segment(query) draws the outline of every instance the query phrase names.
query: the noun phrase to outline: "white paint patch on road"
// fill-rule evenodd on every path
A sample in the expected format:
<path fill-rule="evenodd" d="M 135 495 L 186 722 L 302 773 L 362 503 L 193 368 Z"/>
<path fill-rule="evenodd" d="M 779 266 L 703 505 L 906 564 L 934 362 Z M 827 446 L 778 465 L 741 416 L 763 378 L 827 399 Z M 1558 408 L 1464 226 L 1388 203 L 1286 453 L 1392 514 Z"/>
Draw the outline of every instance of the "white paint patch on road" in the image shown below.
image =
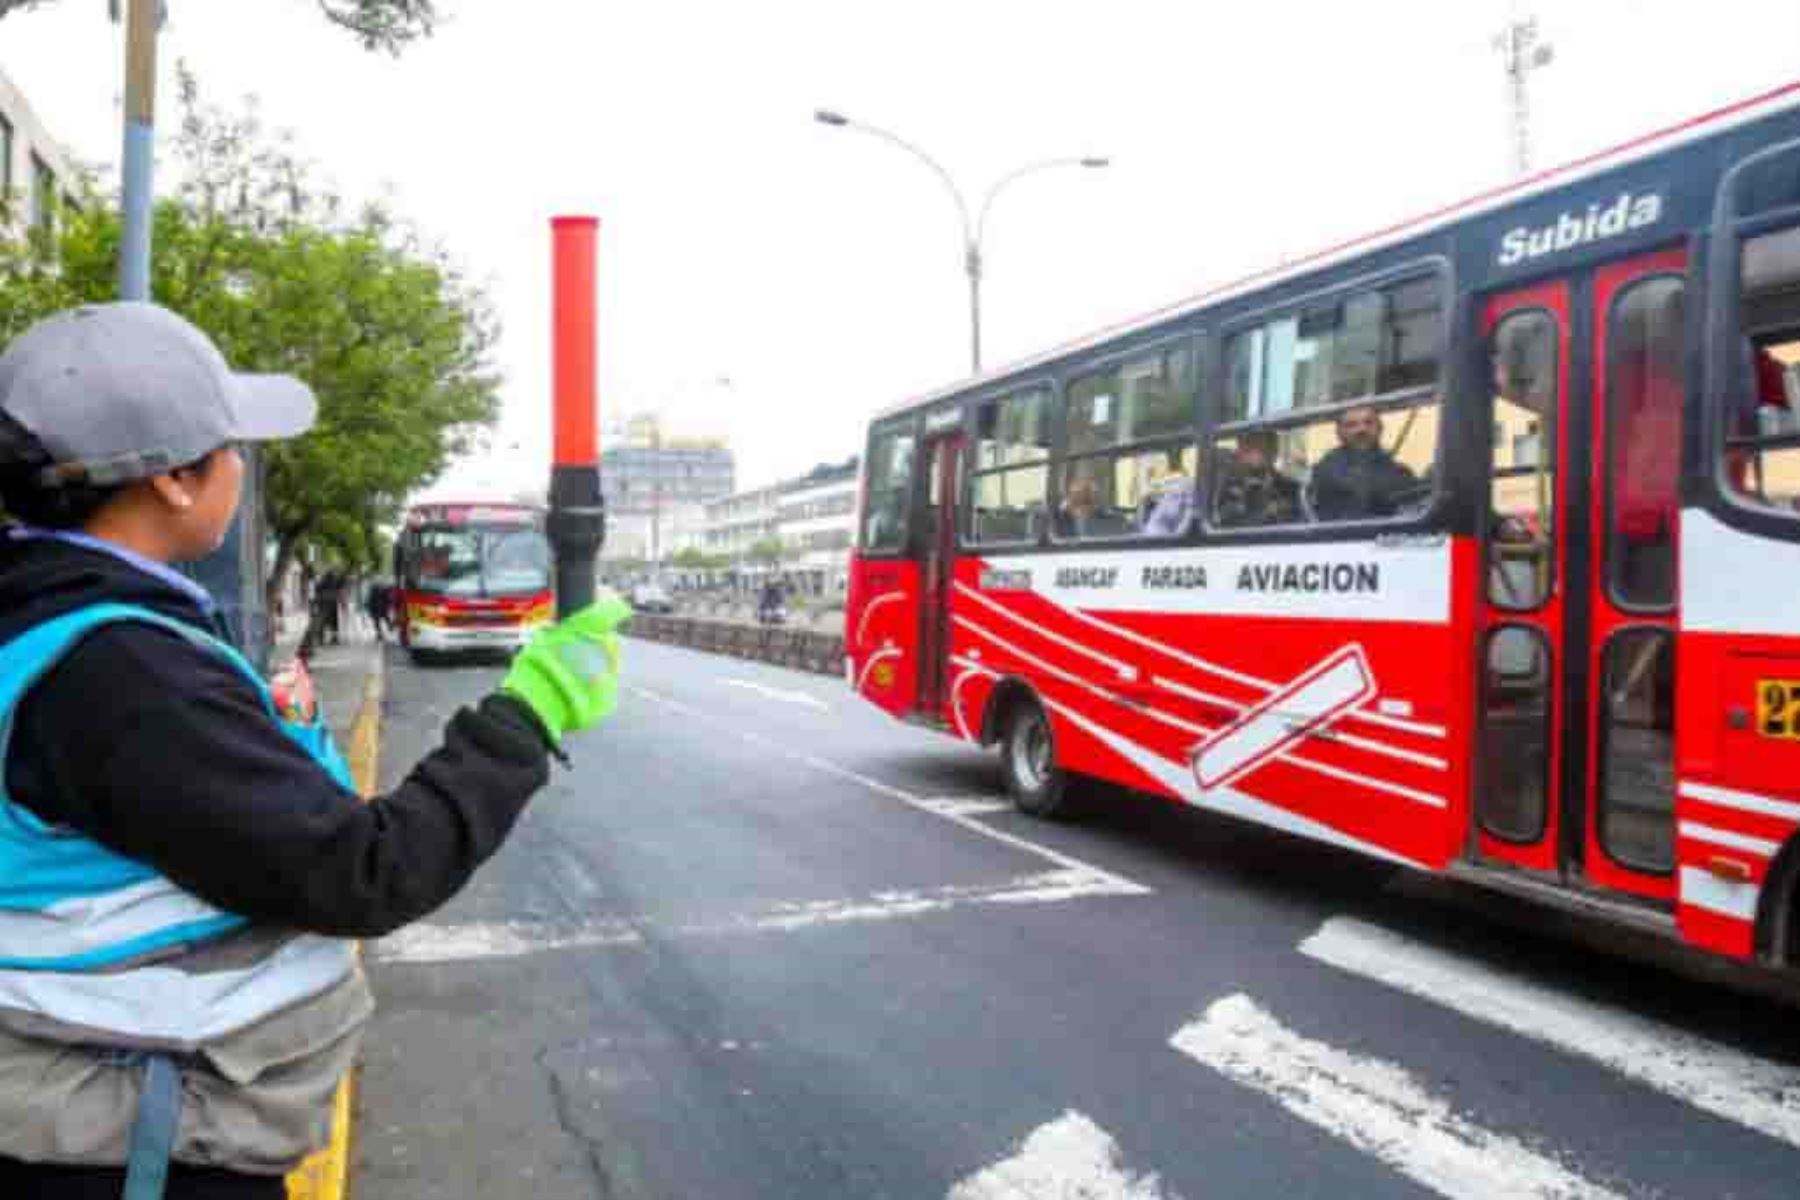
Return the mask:
<path fill-rule="evenodd" d="M 1119 1149 L 1114 1139 L 1084 1114 L 1071 1110 L 1058 1119 L 1040 1127 L 1025 1140 L 1013 1156 L 959 1182 L 948 1192 L 948 1200 L 1176 1200 L 1172 1193 L 1165 1192 L 1155 1174 L 1135 1175 L 1121 1166 Z"/>
<path fill-rule="evenodd" d="M 969 817 L 994 815 L 1010 811 L 1014 807 L 1010 802 L 981 798 L 963 798 L 949 797 L 918 800 L 917 806 L 936 815 Z"/>
<path fill-rule="evenodd" d="M 1178 1031 L 1169 1044 L 1229 1078 L 1266 1095 L 1292 1113 L 1442 1195 L 1467 1200 L 1554 1198 L 1558 1200 L 1609 1200 L 1617 1195 L 1513 1138 L 1486 1129 L 1461 1116 L 1396 1064 L 1353 1054 L 1295 1033 L 1240 993 L 1213 1003 L 1202 1017 Z"/>
<path fill-rule="evenodd" d="M 384 962 L 424 964 L 515 957 L 544 951 L 641 945 L 643 936 L 626 921 L 594 923 L 579 929 L 555 931 L 518 922 L 445 925 L 422 923 L 411 925 L 372 944 L 375 957 Z"/>
<path fill-rule="evenodd" d="M 1627 1011 L 1558 992 L 1517 975 L 1410 939 L 1391 931 L 1350 918 L 1332 918 L 1298 948 L 1313 959 L 1447 1007 L 1471 1018 L 1590 1060 L 1705 1111 L 1793 1145 L 1800 1146 L 1800 1068 L 1751 1055 Z"/>
<path fill-rule="evenodd" d="M 753 692 L 774 701 L 807 707 L 820 711 L 828 711 L 828 705 L 808 693 L 771 687 L 745 679 L 729 678 L 721 681 L 723 685 Z"/>
<path fill-rule="evenodd" d="M 416 924 L 376 943 L 374 951 L 377 960 L 400 963 L 439 963 L 513 957 L 535 953 L 595 948 L 641 946 L 650 935 L 673 940 L 738 935 L 795 932 L 853 924 L 900 920 L 976 906 L 1049 904 L 1087 898 L 1138 894 L 1135 887 L 1124 889 L 1108 877 L 1077 869 L 1058 869 L 987 884 L 951 885 L 922 889 L 888 890 L 857 897 L 804 901 L 779 901 L 748 912 L 713 918 L 674 921 L 645 918 L 598 921 L 573 929 L 523 923 L 447 925 Z"/>

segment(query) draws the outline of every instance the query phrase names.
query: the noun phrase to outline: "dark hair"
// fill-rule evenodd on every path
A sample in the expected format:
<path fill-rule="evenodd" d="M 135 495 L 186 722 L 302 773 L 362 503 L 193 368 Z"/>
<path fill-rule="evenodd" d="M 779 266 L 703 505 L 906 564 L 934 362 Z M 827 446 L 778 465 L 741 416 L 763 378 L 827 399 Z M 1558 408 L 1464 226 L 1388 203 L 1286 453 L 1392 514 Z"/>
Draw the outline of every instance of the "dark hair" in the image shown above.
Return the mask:
<path fill-rule="evenodd" d="M 78 530 L 123 490 L 122 486 L 99 486 L 77 483 L 46 487 L 41 475 L 53 462 L 52 456 L 36 437 L 7 414 L 0 413 L 0 509 L 10 518 L 51 530 Z"/>

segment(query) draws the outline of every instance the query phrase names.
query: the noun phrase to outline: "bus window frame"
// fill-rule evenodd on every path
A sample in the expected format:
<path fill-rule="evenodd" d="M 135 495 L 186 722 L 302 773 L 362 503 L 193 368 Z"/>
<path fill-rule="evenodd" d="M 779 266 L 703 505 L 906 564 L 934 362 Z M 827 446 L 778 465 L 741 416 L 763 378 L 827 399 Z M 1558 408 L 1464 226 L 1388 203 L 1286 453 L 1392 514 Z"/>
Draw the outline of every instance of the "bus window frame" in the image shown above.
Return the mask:
<path fill-rule="evenodd" d="M 1055 467 L 1065 419 L 1064 391 L 1061 380 L 1055 373 L 1039 373 L 988 385 L 963 401 L 966 449 L 958 505 L 955 543 L 958 554 L 976 555 L 1038 548 L 1045 545 L 1055 504 Z M 980 541 L 970 537 L 974 514 L 976 482 L 984 476 L 1040 466 L 1046 471 L 1045 492 L 1046 519 L 1036 538 Z M 1049 446 L 1041 462 L 985 469 L 971 465 L 979 460 L 979 410 L 984 404 L 1003 401 L 1008 397 L 1042 388 L 1047 397 Z"/>
<path fill-rule="evenodd" d="M 1665 616 L 1678 611 L 1680 598 L 1680 546 L 1679 529 L 1683 470 L 1677 457 L 1674 527 L 1671 532 L 1675 578 L 1672 598 L 1666 604 L 1644 604 L 1626 599 L 1619 593 L 1615 571 L 1618 533 L 1614 519 L 1617 487 L 1616 456 L 1621 440 L 1612 404 L 1619 359 L 1615 324 L 1622 303 L 1642 288 L 1655 282 L 1671 280 L 1681 286 L 1682 318 L 1681 412 L 1684 424 L 1688 417 L 1690 392 L 1686 368 L 1686 355 L 1691 318 L 1689 307 L 1693 290 L 1688 273 L 1661 270 L 1634 277 L 1615 291 L 1604 314 L 1606 346 L 1604 389 L 1599 399 L 1605 439 L 1602 461 L 1601 540 L 1598 567 L 1608 602 L 1621 612 L 1641 616 Z"/>
<path fill-rule="evenodd" d="M 1484 395 L 1480 464 L 1480 506 L 1479 542 L 1481 554 L 1482 602 L 1501 615 L 1495 627 L 1541 611 L 1567 589 L 1560 567 L 1571 532 L 1568 525 L 1577 518 L 1561 500 L 1569 483 L 1563 476 L 1568 467 L 1564 442 L 1568 424 L 1573 376 L 1580 358 L 1572 341 L 1572 330 L 1552 309 L 1537 301 L 1506 310 L 1486 333 L 1476 336 L 1476 346 L 1481 358 Z M 1492 595 L 1492 575 L 1495 534 L 1493 515 L 1493 415 L 1496 396 L 1492 379 L 1495 336 L 1504 324 L 1530 315 L 1539 316 L 1549 321 L 1554 357 L 1551 366 L 1556 388 L 1551 428 L 1550 501 L 1551 529 L 1545 548 L 1549 576 L 1548 587 L 1529 605 L 1499 604 Z"/>
<path fill-rule="evenodd" d="M 1212 364 L 1205 327 L 1198 326 L 1169 333 L 1070 364 L 1059 373 L 1047 495 L 1048 517 L 1041 543 L 1060 549 L 1160 546 L 1190 542 L 1202 527 L 1197 508 L 1207 493 L 1204 453 L 1207 439 L 1208 397 L 1207 382 Z M 1193 357 L 1194 397 L 1190 444 L 1195 451 L 1194 492 L 1189 499 L 1196 517 L 1174 534 L 1151 535 L 1138 532 L 1080 537 L 1057 534 L 1055 517 L 1061 508 L 1063 471 L 1073 461 L 1120 457 L 1134 453 L 1164 449 L 1182 442 L 1181 434 L 1170 434 L 1116 443 L 1071 457 L 1068 452 L 1068 392 L 1075 382 L 1143 356 L 1165 353 L 1184 344 Z"/>
<path fill-rule="evenodd" d="M 1237 314 L 1220 324 L 1213 334 L 1209 373 L 1214 403 L 1203 407 L 1202 459 L 1209 457 L 1218 441 L 1256 429 L 1278 430 L 1313 424 L 1352 408 L 1371 407 L 1379 413 L 1419 407 L 1435 395 L 1439 405 L 1438 432 L 1430 467 L 1432 489 L 1417 511 L 1397 516 L 1325 522 L 1312 520 L 1271 525 L 1233 527 L 1214 520 L 1212 489 L 1200 497 L 1199 519 L 1192 524 L 1206 539 L 1240 543 L 1339 541 L 1367 535 L 1428 529 L 1442 525 L 1452 494 L 1448 444 L 1457 437 L 1452 428 L 1458 395 L 1455 329 L 1460 301 L 1453 264 L 1444 254 L 1429 254 L 1339 281 Z M 1230 366 L 1228 347 L 1232 338 L 1288 315 L 1297 317 L 1312 308 L 1362 292 L 1386 289 L 1427 277 L 1437 280 L 1440 316 L 1436 337 L 1437 378 L 1431 383 L 1309 408 L 1294 408 L 1279 416 L 1225 420 Z"/>
<path fill-rule="evenodd" d="M 864 452 L 863 476 L 858 507 L 854 551 L 859 559 L 904 560 L 912 557 L 912 539 L 922 513 L 923 501 L 918 483 L 919 455 L 924 440 L 922 429 L 924 407 L 871 422 Z M 903 525 L 897 542 L 891 547 L 870 548 L 862 544 L 868 516 L 867 507 L 872 490 L 868 473 L 872 468 L 874 443 L 881 437 L 897 433 L 910 433 L 913 439 L 912 460 L 906 501 L 901 507 Z"/>
<path fill-rule="evenodd" d="M 1733 364 L 1746 336 L 1741 319 L 1743 244 L 1755 236 L 1800 226 L 1800 201 L 1737 216 L 1734 201 L 1742 177 L 1773 159 L 1800 154 L 1800 140 L 1769 145 L 1740 159 L 1724 172 L 1715 195 L 1703 304 L 1705 325 L 1703 395 L 1699 413 L 1699 447 L 1704 460 L 1698 476 L 1706 481 L 1707 505 L 1714 514 L 1751 533 L 1782 540 L 1800 540 L 1800 512 L 1787 513 L 1749 501 L 1738 493 L 1728 477 L 1727 452 L 1732 446 L 1725 430 L 1738 372 Z"/>

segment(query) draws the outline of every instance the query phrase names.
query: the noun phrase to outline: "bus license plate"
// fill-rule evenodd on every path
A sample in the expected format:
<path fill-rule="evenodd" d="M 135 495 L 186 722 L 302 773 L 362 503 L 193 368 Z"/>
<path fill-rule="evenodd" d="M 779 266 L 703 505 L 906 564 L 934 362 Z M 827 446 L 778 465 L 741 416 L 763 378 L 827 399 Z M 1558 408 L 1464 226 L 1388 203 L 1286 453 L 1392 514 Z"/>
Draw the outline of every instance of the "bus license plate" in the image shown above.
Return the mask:
<path fill-rule="evenodd" d="M 1800 740 L 1800 679 L 1762 679 L 1758 681 L 1757 729 L 1764 737 Z"/>

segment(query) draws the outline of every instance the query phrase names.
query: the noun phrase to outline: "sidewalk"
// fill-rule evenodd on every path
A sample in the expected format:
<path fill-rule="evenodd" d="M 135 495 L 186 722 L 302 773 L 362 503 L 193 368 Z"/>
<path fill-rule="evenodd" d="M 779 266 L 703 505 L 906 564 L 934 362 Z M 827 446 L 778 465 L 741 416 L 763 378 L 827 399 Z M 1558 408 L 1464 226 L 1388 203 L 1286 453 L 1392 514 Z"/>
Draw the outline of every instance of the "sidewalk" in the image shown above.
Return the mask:
<path fill-rule="evenodd" d="M 377 777 L 384 648 L 365 619 L 353 619 L 345 625 L 343 644 L 315 648 L 310 665 L 319 706 L 341 751 L 346 755 L 358 788 L 365 796 L 373 791 Z M 354 1086 L 348 1079 L 337 1089 L 331 1142 L 287 1178 L 288 1200 L 344 1200 L 347 1189 Z M 270 662 L 276 669 L 293 659 L 306 626 L 303 617 L 280 624 Z"/>
<path fill-rule="evenodd" d="M 352 728 L 362 707 L 368 678 L 384 650 L 367 621 L 358 614 L 345 624 L 343 642 L 338 645 L 322 645 L 315 648 L 310 665 L 321 709 L 340 748 L 347 753 L 351 744 Z M 286 619 L 278 630 L 270 661 L 272 667 L 278 668 L 293 658 L 305 628 L 304 617 Z"/>

